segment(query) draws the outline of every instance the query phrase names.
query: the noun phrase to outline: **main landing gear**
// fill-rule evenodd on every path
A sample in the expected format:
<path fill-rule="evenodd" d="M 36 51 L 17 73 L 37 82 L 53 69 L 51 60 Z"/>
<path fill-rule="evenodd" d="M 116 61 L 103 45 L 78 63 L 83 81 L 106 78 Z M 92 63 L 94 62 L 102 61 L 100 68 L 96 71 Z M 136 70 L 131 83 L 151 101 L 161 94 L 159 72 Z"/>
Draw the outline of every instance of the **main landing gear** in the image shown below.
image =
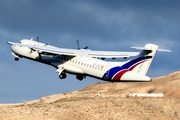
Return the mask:
<path fill-rule="evenodd" d="M 80 74 L 75 76 L 77 77 L 76 78 L 81 81 L 83 80 L 84 76 Z"/>
<path fill-rule="evenodd" d="M 19 58 L 15 57 L 14 59 L 15 61 L 19 61 Z"/>
<path fill-rule="evenodd" d="M 65 72 L 62 72 L 59 76 L 60 79 L 65 79 L 67 76 Z M 79 74 L 80 75 L 76 75 L 76 79 L 80 80 L 81 82 L 84 78 L 84 76 Z"/>
<path fill-rule="evenodd" d="M 67 77 L 66 72 L 62 69 L 57 69 L 56 73 L 57 71 L 58 73 L 58 75 L 60 79 L 65 79 Z M 77 79 L 81 81 L 82 80 L 86 77 L 85 76 L 84 74 L 75 74 Z"/>

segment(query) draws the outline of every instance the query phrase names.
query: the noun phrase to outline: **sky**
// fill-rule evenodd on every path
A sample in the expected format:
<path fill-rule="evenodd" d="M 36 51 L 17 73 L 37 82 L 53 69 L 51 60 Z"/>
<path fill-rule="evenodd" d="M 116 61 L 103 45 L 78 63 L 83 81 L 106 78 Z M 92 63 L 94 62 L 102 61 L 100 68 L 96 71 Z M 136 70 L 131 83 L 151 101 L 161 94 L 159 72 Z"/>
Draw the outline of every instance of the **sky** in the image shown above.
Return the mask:
<path fill-rule="evenodd" d="M 147 43 L 157 44 L 159 48 L 163 48 L 172 50 L 172 53 L 168 53 L 158 52 L 155 57 L 149 70 L 147 75 L 153 78 L 155 77 L 167 75 L 171 73 L 179 70 L 180 66 L 179 62 L 180 56 L 178 52 L 180 49 L 180 4 L 180 0 L 100 0 L 53 0 L 49 1 L 37 0 L 20 0 L 16 1 L 12 0 L 1 0 L 0 3 L 0 78 L 0 103 L 15 103 L 38 99 L 45 96 L 78 90 L 83 88 L 91 84 L 97 83 L 103 81 L 88 77 L 82 81 L 78 81 L 75 76 L 68 74 L 66 79 L 62 80 L 59 79 L 55 68 L 39 63 L 25 59 L 21 59 L 17 63 L 11 53 L 11 46 L 7 44 L 7 41 L 18 42 L 22 39 L 28 38 L 26 39 L 35 38 L 39 34 L 39 40 L 42 42 L 59 47 L 77 49 L 76 39 L 80 39 L 80 47 L 82 48 L 86 46 L 93 50 L 137 51 L 129 47 L 134 46 L 143 46 Z"/>

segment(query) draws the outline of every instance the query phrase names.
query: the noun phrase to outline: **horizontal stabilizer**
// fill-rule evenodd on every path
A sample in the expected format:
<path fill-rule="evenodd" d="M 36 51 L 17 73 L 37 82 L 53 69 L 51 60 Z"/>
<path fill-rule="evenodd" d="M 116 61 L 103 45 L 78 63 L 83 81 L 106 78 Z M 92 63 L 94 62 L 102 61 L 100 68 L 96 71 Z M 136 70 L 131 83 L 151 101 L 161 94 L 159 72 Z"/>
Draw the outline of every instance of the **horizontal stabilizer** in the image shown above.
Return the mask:
<path fill-rule="evenodd" d="M 146 50 L 151 51 L 152 49 L 153 48 L 141 47 L 132 47 L 130 48 L 141 50 Z M 163 49 L 157 49 L 157 51 L 168 52 L 173 52 L 171 50 Z"/>
<path fill-rule="evenodd" d="M 167 52 L 173 52 L 171 50 L 163 49 L 158 49 L 158 51 Z"/>

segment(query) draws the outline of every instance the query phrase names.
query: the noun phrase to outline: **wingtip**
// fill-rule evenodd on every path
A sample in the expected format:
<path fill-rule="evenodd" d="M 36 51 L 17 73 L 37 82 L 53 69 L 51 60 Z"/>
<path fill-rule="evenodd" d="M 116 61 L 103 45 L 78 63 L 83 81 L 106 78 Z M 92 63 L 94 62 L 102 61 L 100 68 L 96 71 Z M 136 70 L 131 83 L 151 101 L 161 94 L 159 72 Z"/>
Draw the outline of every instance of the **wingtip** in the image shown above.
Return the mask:
<path fill-rule="evenodd" d="M 11 44 L 11 42 L 7 41 L 7 44 Z"/>
<path fill-rule="evenodd" d="M 11 42 L 8 41 L 7 44 L 13 45 L 17 43 Z"/>

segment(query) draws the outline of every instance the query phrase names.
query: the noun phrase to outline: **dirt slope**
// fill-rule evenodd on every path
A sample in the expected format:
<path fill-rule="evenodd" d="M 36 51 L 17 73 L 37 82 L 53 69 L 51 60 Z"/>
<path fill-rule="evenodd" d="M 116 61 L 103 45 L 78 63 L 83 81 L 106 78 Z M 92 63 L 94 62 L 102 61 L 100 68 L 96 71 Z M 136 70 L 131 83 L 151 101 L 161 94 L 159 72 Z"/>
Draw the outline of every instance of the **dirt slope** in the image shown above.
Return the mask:
<path fill-rule="evenodd" d="M 41 98 L 40 100 L 25 102 L 17 104 L 0 104 L 0 120 L 163 120 L 180 120 L 180 72 L 176 72 L 167 76 L 163 76 L 158 78 L 153 79 L 153 82 L 143 83 L 120 83 L 107 83 L 105 82 L 101 83 L 93 84 L 81 90 L 68 93 L 53 95 Z M 163 93 L 165 97 L 159 98 L 132 97 L 125 96 L 130 93 Z"/>

